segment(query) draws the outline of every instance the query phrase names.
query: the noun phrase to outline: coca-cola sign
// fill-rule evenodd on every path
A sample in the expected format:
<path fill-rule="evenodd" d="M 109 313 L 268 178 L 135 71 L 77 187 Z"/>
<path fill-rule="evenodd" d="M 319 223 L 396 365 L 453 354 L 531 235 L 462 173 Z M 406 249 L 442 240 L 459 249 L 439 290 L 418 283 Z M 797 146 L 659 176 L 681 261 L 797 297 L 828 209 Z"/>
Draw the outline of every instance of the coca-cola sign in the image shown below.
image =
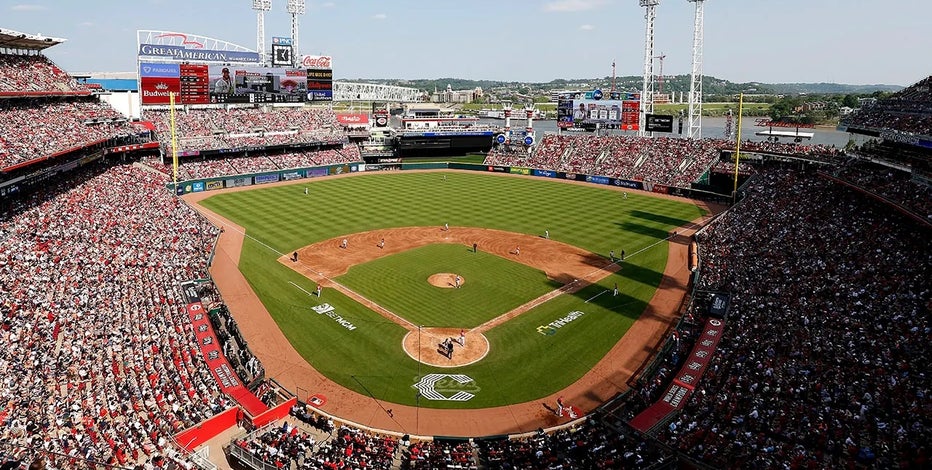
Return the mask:
<path fill-rule="evenodd" d="M 332 69 L 332 56 L 324 56 L 304 55 L 302 58 L 302 66 L 306 68 L 317 69 Z"/>

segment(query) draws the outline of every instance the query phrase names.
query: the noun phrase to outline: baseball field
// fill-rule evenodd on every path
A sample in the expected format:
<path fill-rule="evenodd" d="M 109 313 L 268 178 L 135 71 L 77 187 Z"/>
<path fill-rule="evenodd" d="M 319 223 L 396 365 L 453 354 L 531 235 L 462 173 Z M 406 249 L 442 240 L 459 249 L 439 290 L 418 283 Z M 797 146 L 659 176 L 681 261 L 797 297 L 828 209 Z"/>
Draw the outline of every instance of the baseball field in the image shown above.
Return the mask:
<path fill-rule="evenodd" d="M 246 234 L 237 260 L 239 269 L 275 325 L 290 345 L 250 345 L 274 356 L 275 348 L 293 348 L 307 364 L 285 364 L 284 369 L 310 366 L 331 381 L 377 402 L 431 408 L 473 409 L 505 406 L 548 397 L 575 383 L 605 356 L 645 311 L 664 275 L 671 231 L 703 216 L 705 211 L 693 203 L 632 191 L 531 178 L 453 171 L 361 174 L 207 195 L 199 204 L 234 224 Z M 260 314 L 246 310 L 236 318 L 244 322 L 263 320 Z M 238 293 L 223 292 L 225 301 L 236 302 Z M 309 395 L 315 393 L 314 383 L 300 383 Z M 453 343 L 450 355 L 441 343 Z"/>

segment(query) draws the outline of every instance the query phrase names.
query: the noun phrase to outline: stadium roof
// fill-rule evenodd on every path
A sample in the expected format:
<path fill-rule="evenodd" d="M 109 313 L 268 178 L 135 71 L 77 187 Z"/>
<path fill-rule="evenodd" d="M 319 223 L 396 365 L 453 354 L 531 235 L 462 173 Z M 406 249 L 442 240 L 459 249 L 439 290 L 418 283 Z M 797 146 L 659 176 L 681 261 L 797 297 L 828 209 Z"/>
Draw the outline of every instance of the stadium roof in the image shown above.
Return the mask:
<path fill-rule="evenodd" d="M 43 50 L 49 47 L 65 42 L 67 39 L 48 37 L 39 34 L 33 35 L 3 28 L 0 28 L 0 48 L 35 50 Z"/>

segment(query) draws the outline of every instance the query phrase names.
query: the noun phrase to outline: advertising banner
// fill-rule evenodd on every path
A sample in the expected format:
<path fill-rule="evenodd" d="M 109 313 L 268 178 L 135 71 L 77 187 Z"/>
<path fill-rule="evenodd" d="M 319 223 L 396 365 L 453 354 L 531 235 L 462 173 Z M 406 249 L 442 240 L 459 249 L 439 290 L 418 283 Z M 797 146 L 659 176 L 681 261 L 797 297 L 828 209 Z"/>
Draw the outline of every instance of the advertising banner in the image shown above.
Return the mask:
<path fill-rule="evenodd" d="M 221 390 L 232 397 L 252 415 L 260 414 L 269 408 L 243 386 L 224 354 L 210 322 L 206 311 L 197 293 L 193 282 L 181 284 L 186 298 L 186 311 L 194 330 L 197 343 L 210 370 Z"/>
<path fill-rule="evenodd" d="M 549 170 L 545 170 L 535 169 L 532 172 L 533 175 L 536 176 L 546 177 L 553 178 L 557 177 L 557 173 L 553 171 Z"/>
<path fill-rule="evenodd" d="M 493 172 L 501 172 L 506 173 L 509 171 L 508 167 L 500 166 L 488 166 L 486 171 Z"/>
<path fill-rule="evenodd" d="M 216 62 L 220 63 L 241 62 L 260 63 L 259 53 L 254 52 L 214 50 L 199 48 L 189 49 L 183 46 L 148 44 L 139 44 L 138 56 L 143 57 L 152 57 L 169 58 L 180 61 Z"/>
<path fill-rule="evenodd" d="M 653 132 L 673 132 L 673 116 L 669 115 L 646 114 L 645 123 L 646 131 Z"/>
<path fill-rule="evenodd" d="M 369 119 L 368 114 L 364 113 L 337 113 L 336 116 L 338 123 L 345 126 L 360 126 L 369 124 Z"/>
<path fill-rule="evenodd" d="M 292 180 L 304 178 L 304 172 L 301 170 L 294 171 L 282 172 L 282 179 L 287 181 Z"/>
<path fill-rule="evenodd" d="M 226 187 L 234 187 L 251 186 L 252 182 L 251 178 L 247 177 L 238 177 L 234 178 L 226 179 L 225 183 Z"/>
<path fill-rule="evenodd" d="M 332 56 L 326 56 L 303 55 L 302 58 L 301 65 L 303 68 L 314 69 L 332 69 Z"/>
<path fill-rule="evenodd" d="M 206 190 L 211 190 L 222 189 L 223 187 L 223 182 L 222 180 L 218 180 L 216 181 L 212 181 L 206 182 L 205 186 Z"/>
<path fill-rule="evenodd" d="M 529 175 L 531 174 L 531 169 L 527 168 L 513 167 L 510 168 L 510 173 L 514 174 Z"/>
<path fill-rule="evenodd" d="M 255 184 L 260 184 L 272 182 L 276 182 L 280 180 L 278 172 L 273 174 L 268 174 L 256 175 L 254 179 L 255 179 Z"/>
<path fill-rule="evenodd" d="M 681 409 L 685 406 L 689 396 L 704 373 L 715 352 L 719 341 L 723 333 L 725 324 L 723 320 L 712 318 L 706 321 L 703 332 L 697 340 L 689 356 L 685 361 L 662 398 L 633 418 L 629 423 L 634 428 L 645 433 L 662 421 L 675 410 Z"/>
<path fill-rule="evenodd" d="M 332 175 L 346 174 L 350 173 L 350 169 L 349 165 L 339 165 L 335 166 L 329 167 L 329 174 Z"/>
<path fill-rule="evenodd" d="M 612 183 L 616 186 L 628 188 L 633 189 L 637 189 L 639 190 L 644 188 L 641 182 L 621 179 L 614 179 Z"/>
<path fill-rule="evenodd" d="M 587 176 L 586 181 L 591 183 L 602 184 L 606 185 L 610 184 L 610 178 L 601 176 Z"/>
<path fill-rule="evenodd" d="M 174 93 L 178 96 L 181 90 L 180 81 L 178 77 L 173 78 L 161 77 L 141 77 L 139 89 L 141 104 L 169 104 L 170 100 L 169 93 Z"/>
<path fill-rule="evenodd" d="M 192 192 L 200 192 L 204 191 L 205 187 L 205 183 L 201 181 L 197 181 L 192 183 Z"/>

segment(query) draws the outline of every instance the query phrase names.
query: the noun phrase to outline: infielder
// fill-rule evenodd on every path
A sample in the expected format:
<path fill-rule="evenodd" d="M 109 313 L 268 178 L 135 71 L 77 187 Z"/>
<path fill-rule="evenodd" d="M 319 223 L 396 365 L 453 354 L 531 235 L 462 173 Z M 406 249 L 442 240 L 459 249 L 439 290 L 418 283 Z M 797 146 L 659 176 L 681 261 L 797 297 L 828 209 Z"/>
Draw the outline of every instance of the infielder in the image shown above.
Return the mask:
<path fill-rule="evenodd" d="M 565 404 L 564 406 L 563 398 L 561 395 L 557 400 L 557 409 L 556 414 L 558 417 L 562 417 L 563 415 Z"/>
<path fill-rule="evenodd" d="M 466 334 L 464 329 L 461 329 L 460 333 L 460 337 L 459 341 L 462 347 L 465 347 L 466 345 Z"/>
<path fill-rule="evenodd" d="M 458 275 L 456 275 L 454 280 L 455 288 L 460 288 L 461 281 L 461 277 Z"/>
<path fill-rule="evenodd" d="M 321 297 L 322 289 L 322 287 L 319 283 L 316 288 L 316 295 L 319 299 Z"/>
<path fill-rule="evenodd" d="M 446 231 L 449 231 L 449 227 L 447 223 L 444 224 L 444 229 L 442 230 Z"/>
<path fill-rule="evenodd" d="M 378 245 L 378 247 L 381 249 L 383 249 L 385 244 L 385 239 L 383 238 L 382 237 Z"/>
<path fill-rule="evenodd" d="M 346 249 L 348 246 L 348 240 L 345 238 L 344 238 L 341 243 L 340 247 L 344 249 Z"/>

